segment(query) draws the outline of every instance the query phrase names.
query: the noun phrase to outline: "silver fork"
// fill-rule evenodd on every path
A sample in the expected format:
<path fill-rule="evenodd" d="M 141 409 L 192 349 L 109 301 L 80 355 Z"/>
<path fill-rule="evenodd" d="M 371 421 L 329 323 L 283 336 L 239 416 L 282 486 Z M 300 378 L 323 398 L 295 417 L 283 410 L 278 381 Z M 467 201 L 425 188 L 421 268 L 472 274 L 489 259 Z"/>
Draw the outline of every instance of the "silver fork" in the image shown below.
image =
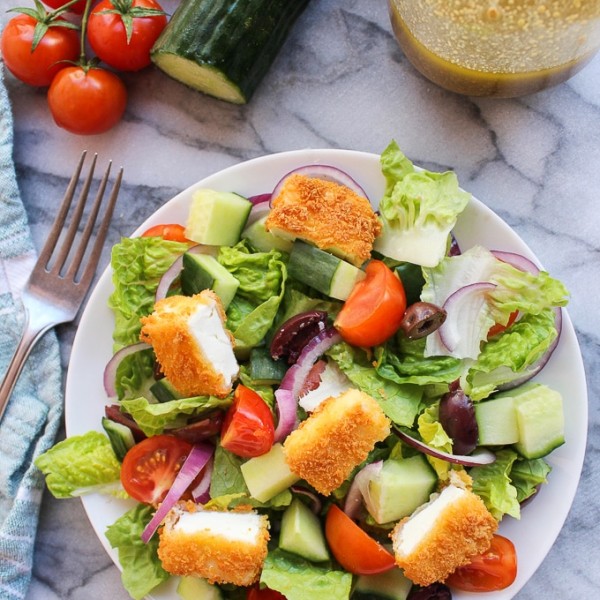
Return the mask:
<path fill-rule="evenodd" d="M 93 234 L 111 169 L 110 161 L 101 180 L 78 244 L 75 240 L 87 201 L 97 159 L 97 154 L 93 159 L 72 214 L 68 228 L 65 224 L 74 196 L 86 155 L 84 151 L 69 184 L 52 228 L 22 294 L 22 300 L 25 310 L 25 323 L 22 336 L 0 387 L 0 422 L 25 361 L 33 347 L 46 331 L 58 324 L 73 321 L 83 303 L 95 273 L 118 195 L 123 169 L 119 170 L 93 244 L 84 263 L 84 258 Z M 59 246 L 61 232 L 63 239 Z"/>

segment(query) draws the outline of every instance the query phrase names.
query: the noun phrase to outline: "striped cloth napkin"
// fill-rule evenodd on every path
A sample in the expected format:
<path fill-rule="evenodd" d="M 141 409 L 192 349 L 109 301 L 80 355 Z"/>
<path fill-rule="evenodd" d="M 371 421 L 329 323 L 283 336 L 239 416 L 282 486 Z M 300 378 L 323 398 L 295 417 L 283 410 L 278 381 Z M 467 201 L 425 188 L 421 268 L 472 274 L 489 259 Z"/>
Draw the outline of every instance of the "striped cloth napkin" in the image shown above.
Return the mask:
<path fill-rule="evenodd" d="M 31 578 L 34 545 L 44 485 L 43 477 L 33 464 L 33 460 L 53 444 L 62 416 L 63 404 L 59 351 L 56 336 L 50 331 L 38 344 L 30 356 L 10 399 L 0 426 L 0 600 L 15 600 L 25 598 Z M 20 292 L 34 264 L 35 254 L 25 211 L 19 195 L 12 155 L 13 143 L 12 115 L 4 80 L 3 65 L 0 63 L 0 379 L 4 376 L 22 330 L 23 312 L 19 298 Z"/>

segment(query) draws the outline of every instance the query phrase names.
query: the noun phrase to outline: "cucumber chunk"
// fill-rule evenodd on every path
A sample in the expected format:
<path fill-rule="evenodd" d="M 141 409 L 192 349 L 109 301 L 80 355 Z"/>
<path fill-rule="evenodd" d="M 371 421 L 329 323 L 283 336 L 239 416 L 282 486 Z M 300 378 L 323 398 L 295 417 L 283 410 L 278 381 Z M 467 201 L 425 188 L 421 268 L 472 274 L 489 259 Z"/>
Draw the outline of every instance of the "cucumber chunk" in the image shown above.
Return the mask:
<path fill-rule="evenodd" d="M 108 437 L 114 452 L 119 461 L 122 461 L 128 450 L 135 445 L 135 440 L 132 431 L 125 425 L 118 423 L 107 418 L 103 417 L 101 421 L 103 427 Z"/>
<path fill-rule="evenodd" d="M 162 378 L 150 386 L 150 391 L 158 402 L 162 403 L 177 399 L 181 399 L 183 396 L 178 392 L 170 381 L 166 378 Z"/>
<path fill-rule="evenodd" d="M 239 281 L 223 266 L 213 256 L 206 254 L 198 254 L 184 253 L 183 258 L 183 269 L 181 275 L 181 287 L 184 294 L 190 296 L 201 292 L 206 289 L 211 289 L 219 296 L 225 311 L 236 293 L 239 286 Z"/>
<path fill-rule="evenodd" d="M 514 401 L 511 396 L 505 396 L 479 402 L 474 404 L 475 416 L 478 427 L 478 444 L 485 446 L 508 445 L 517 443 L 519 440 L 519 433 L 516 410 Z"/>
<path fill-rule="evenodd" d="M 418 455 L 400 460 L 385 460 L 379 475 L 370 481 L 368 497 L 365 501 L 368 511 L 377 523 L 383 524 L 398 520 L 411 514 L 415 509 L 429 500 L 429 496 L 434 490 L 437 480 L 436 475 L 423 455 Z"/>
<path fill-rule="evenodd" d="M 293 244 L 288 265 L 288 270 L 290 277 L 308 285 L 320 292 L 338 300 L 346 300 L 356 283 L 365 277 L 364 271 L 345 261 L 331 254 L 297 239 Z"/>
<path fill-rule="evenodd" d="M 406 600 L 412 588 L 413 584 L 409 579 L 405 577 L 401 569 L 394 568 L 386 572 L 373 575 L 362 575 L 358 577 L 354 593 L 352 595 L 352 600 Z"/>
<path fill-rule="evenodd" d="M 280 383 L 287 371 L 287 365 L 281 360 L 276 361 L 272 358 L 268 348 L 252 348 L 250 355 L 250 376 L 255 383 L 262 385 L 271 385 Z"/>
<path fill-rule="evenodd" d="M 222 600 L 223 597 L 220 588 L 199 577 L 185 576 L 186 577 L 181 577 L 176 590 L 182 600 Z"/>
<path fill-rule="evenodd" d="M 250 201 L 240 195 L 230 192 L 224 192 L 207 189 L 196 190 L 193 196 L 185 232 L 187 238 L 198 243 L 209 245 L 232 246 L 238 242 L 252 206 Z"/>
<path fill-rule="evenodd" d="M 319 519 L 310 509 L 296 497 L 282 515 L 279 547 L 289 552 L 300 556 L 314 562 L 321 562 L 329 560 L 329 554 Z"/>
<path fill-rule="evenodd" d="M 288 253 L 290 252 L 293 244 L 292 240 L 278 236 L 273 233 L 266 231 L 265 226 L 265 222 L 268 215 L 266 215 L 250 225 L 242 232 L 241 237 L 248 240 L 255 249 L 264 252 L 268 252 L 273 249 L 276 249 Z"/>

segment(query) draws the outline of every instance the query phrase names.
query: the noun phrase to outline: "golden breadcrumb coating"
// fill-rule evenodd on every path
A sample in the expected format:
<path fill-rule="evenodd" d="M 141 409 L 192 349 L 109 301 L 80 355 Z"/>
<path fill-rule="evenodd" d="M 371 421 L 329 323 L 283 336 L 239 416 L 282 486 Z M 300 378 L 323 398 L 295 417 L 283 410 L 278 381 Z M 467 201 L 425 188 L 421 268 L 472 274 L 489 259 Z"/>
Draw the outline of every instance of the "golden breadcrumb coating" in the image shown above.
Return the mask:
<path fill-rule="evenodd" d="M 439 501 L 439 496 L 423 507 L 419 508 L 412 516 L 402 519 L 395 527 L 390 535 L 393 542 L 396 563 L 410 580 L 422 586 L 426 586 L 436 582 L 442 582 L 459 567 L 469 563 L 471 558 L 487 550 L 490 546 L 493 535 L 499 525 L 479 497 L 468 489 L 451 485 L 455 490 L 460 489 L 460 495 L 441 510 L 417 543 L 406 555 L 401 549 L 403 530 L 407 522 L 420 512 L 428 510 L 435 502 Z"/>
<path fill-rule="evenodd" d="M 268 549 L 269 534 L 267 516 L 260 515 L 260 528 L 254 544 L 244 540 L 232 539 L 226 535 L 220 535 L 208 530 L 189 532 L 177 528 L 177 523 L 184 512 L 194 512 L 202 508 L 190 507 L 188 502 L 187 510 L 181 505 L 176 506 L 166 518 L 165 525 L 160 531 L 158 555 L 164 569 L 173 575 L 202 577 L 213 584 L 231 584 L 239 586 L 248 586 L 258 581 Z M 237 511 L 226 511 L 234 519 L 236 514 L 242 516 L 246 513 L 257 514 L 252 511 Z"/>
<path fill-rule="evenodd" d="M 265 222 L 265 230 L 305 240 L 358 266 L 370 258 L 374 241 L 381 231 L 381 225 L 368 200 L 360 196 L 345 186 L 336 183 L 294 174 L 287 178 L 279 194 L 273 201 L 271 210 Z"/>
<path fill-rule="evenodd" d="M 384 440 L 390 434 L 390 423 L 377 401 L 363 392 L 353 389 L 324 401 L 284 442 L 284 451 L 287 464 L 294 473 L 305 480 L 323 495 L 327 495 L 340 486 L 349 475 L 353 468 L 366 459 L 376 442 Z"/>
<path fill-rule="evenodd" d="M 158 362 L 162 371 L 178 392 L 185 396 L 213 395 L 225 398 L 232 390 L 232 381 L 226 381 L 223 375 L 214 368 L 210 358 L 202 350 L 188 324 L 189 319 L 195 312 L 200 304 L 211 305 L 216 308 L 225 333 L 233 348 L 233 336 L 225 328 L 225 315 L 221 301 L 210 289 L 190 297 L 182 296 L 173 296 L 160 300 L 156 303 L 152 314 L 141 319 L 142 325 L 140 339 L 152 345 Z"/>

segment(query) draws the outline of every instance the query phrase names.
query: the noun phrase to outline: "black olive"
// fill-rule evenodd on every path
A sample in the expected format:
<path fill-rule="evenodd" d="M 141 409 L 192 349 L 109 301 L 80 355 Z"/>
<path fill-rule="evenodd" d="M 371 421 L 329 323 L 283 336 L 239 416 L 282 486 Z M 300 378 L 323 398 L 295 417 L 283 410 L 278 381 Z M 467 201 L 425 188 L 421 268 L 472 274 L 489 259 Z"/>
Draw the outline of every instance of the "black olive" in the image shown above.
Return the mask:
<path fill-rule="evenodd" d="M 295 363 L 305 345 L 309 341 L 327 326 L 327 312 L 314 310 L 295 315 L 283 323 L 279 328 L 273 337 L 270 346 L 270 351 L 271 355 L 274 360 L 285 357 L 290 365 Z"/>
<path fill-rule="evenodd" d="M 424 337 L 437 330 L 445 321 L 447 314 L 444 309 L 428 302 L 415 302 L 409 306 L 406 310 L 400 326 L 408 339 L 418 339 Z"/>
<path fill-rule="evenodd" d="M 453 454 L 467 455 L 475 449 L 478 439 L 478 428 L 473 404 L 470 398 L 460 389 L 456 389 L 445 394 L 440 401 L 439 410 L 439 420 L 446 433 L 453 439 Z"/>
<path fill-rule="evenodd" d="M 445 584 L 439 583 L 434 583 L 425 587 L 413 588 L 408 596 L 407 600 L 452 600 L 452 595 L 450 589 Z"/>

